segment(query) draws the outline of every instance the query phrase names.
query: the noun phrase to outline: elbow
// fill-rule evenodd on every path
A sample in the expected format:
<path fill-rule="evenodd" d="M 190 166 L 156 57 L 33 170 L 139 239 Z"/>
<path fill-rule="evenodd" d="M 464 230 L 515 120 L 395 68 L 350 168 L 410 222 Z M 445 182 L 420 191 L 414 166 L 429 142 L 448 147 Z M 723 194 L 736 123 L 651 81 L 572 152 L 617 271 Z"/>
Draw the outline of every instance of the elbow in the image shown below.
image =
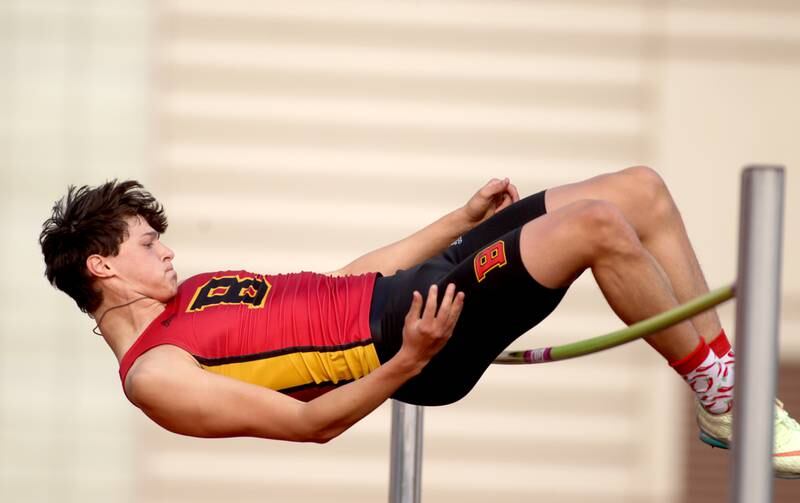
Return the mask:
<path fill-rule="evenodd" d="M 323 444 L 327 444 L 334 437 L 328 436 L 317 436 L 310 440 L 310 442 L 322 445 Z"/>
<path fill-rule="evenodd" d="M 321 444 L 325 444 L 329 442 L 338 436 L 342 431 L 336 431 L 330 428 L 319 428 L 311 432 L 307 437 L 307 441 L 312 443 Z"/>
<path fill-rule="evenodd" d="M 313 401 L 303 404 L 299 409 L 299 414 L 293 424 L 297 427 L 294 431 L 294 435 L 297 440 L 310 443 L 325 444 L 337 437 L 348 428 L 347 422 L 335 419 L 329 417 L 329 414 L 320 412 L 319 408 L 314 406 Z"/>
<path fill-rule="evenodd" d="M 335 423 L 331 423 L 326 421 L 322 422 L 312 421 L 305 422 L 301 432 L 297 432 L 300 440 L 304 442 L 320 444 L 325 444 L 329 442 L 340 435 L 345 429 L 337 426 Z"/>

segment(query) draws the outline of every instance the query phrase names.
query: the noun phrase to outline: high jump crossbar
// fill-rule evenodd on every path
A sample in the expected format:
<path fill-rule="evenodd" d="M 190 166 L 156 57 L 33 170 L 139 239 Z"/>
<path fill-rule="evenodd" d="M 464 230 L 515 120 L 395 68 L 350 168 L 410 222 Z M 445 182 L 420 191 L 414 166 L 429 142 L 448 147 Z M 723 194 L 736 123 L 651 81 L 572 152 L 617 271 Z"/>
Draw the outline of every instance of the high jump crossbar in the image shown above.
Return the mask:
<path fill-rule="evenodd" d="M 736 323 L 737 381 L 734 410 L 734 459 L 731 481 L 731 503 L 768 502 L 773 501 L 772 458 L 774 427 L 774 401 L 777 375 L 783 232 L 783 219 L 785 171 L 781 166 L 746 166 L 741 176 L 740 221 L 736 294 L 737 298 Z M 423 408 L 392 400 L 392 418 L 389 503 L 419 503 L 421 496 L 421 470 L 423 442 Z M 670 326 L 733 297 L 733 286 L 713 292 L 662 315 L 660 321 L 646 320 L 649 324 L 620 331 L 591 339 L 589 345 L 582 341 L 559 347 L 505 353 L 495 363 L 539 363 L 563 358 L 537 359 L 529 355 L 551 354 L 551 350 L 563 349 L 564 358 L 587 354 L 628 342 Z"/>

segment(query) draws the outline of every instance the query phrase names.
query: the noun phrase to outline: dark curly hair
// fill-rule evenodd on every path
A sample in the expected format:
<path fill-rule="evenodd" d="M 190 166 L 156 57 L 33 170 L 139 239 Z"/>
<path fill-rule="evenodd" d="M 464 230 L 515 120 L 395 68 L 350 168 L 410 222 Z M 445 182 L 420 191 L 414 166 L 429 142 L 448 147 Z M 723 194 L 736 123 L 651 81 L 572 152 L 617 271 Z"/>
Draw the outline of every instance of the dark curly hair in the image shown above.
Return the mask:
<path fill-rule="evenodd" d="M 139 215 L 159 234 L 163 234 L 168 226 L 162 205 L 137 181 L 131 180 L 119 182 L 115 179 L 97 187 L 83 186 L 79 188 L 69 186 L 66 196 L 54 203 L 51 217 L 44 222 L 39 241 L 46 265 L 45 274 L 50 283 L 73 298 L 82 312 L 95 312 L 102 302 L 102 293 L 93 287 L 93 279 L 86 266 L 86 260 L 90 255 L 117 256 L 121 244 L 128 236 L 126 218 Z"/>

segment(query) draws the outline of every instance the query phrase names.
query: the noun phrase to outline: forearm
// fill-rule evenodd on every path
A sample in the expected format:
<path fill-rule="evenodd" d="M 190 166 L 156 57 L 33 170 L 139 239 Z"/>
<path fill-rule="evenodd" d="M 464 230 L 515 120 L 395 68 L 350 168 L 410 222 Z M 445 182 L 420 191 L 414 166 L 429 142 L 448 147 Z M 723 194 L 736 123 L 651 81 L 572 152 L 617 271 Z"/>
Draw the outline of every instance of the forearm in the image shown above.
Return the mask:
<path fill-rule="evenodd" d="M 307 403 L 304 408 L 302 421 L 308 425 L 311 432 L 311 440 L 318 442 L 325 442 L 337 436 L 371 412 L 387 399 L 404 383 L 410 378 L 419 373 L 425 363 L 408 358 L 402 351 L 393 358 L 367 376 L 328 392 Z"/>
<path fill-rule="evenodd" d="M 181 434 L 205 438 L 233 437 L 242 436 L 308 442 L 325 442 L 337 436 L 375 409 L 410 378 L 419 373 L 426 360 L 412 358 L 402 349 L 396 356 L 365 377 L 332 390 L 307 403 L 257 385 L 214 374 L 198 367 L 175 365 L 176 371 L 157 369 L 134 374 L 130 387 L 134 403 L 155 422 L 170 431 Z"/>
<path fill-rule="evenodd" d="M 357 259 L 345 267 L 342 272 L 346 274 L 359 274 L 367 272 L 379 272 L 384 275 L 390 275 L 401 269 L 406 269 L 422 262 L 440 253 L 455 240 L 474 226 L 466 214 L 463 207 L 461 207 L 404 239 L 371 252 Z"/>

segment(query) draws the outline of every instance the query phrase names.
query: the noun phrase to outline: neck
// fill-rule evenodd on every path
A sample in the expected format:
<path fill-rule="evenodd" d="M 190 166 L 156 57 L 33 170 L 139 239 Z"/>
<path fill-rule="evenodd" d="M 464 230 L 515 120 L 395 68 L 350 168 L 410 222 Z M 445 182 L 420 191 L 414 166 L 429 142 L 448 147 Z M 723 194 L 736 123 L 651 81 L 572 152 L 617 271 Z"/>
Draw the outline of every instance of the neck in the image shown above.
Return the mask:
<path fill-rule="evenodd" d="M 128 299 L 116 298 L 104 301 L 100 308 L 92 314 L 99 321 L 98 326 L 101 333 L 119 361 L 145 329 L 165 308 L 165 304 L 154 299 L 144 297 L 139 301 L 135 295 Z M 124 304 L 134 301 L 128 305 Z"/>

